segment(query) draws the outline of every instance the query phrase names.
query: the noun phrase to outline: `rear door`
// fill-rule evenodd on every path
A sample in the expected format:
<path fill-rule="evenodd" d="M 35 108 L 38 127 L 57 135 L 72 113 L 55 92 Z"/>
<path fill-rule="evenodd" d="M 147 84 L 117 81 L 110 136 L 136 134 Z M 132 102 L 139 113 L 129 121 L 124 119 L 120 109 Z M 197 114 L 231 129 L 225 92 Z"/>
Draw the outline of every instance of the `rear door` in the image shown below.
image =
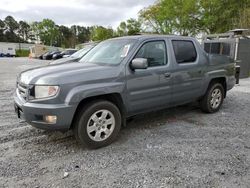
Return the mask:
<path fill-rule="evenodd" d="M 173 79 L 173 92 L 172 103 L 176 104 L 180 104 L 188 102 L 194 100 L 202 95 L 202 86 L 204 75 L 205 62 L 203 62 L 203 57 L 198 53 L 199 49 L 198 50 L 193 40 L 187 40 L 171 39 L 173 53 L 174 57 L 172 58 L 174 69 L 171 75 Z"/>

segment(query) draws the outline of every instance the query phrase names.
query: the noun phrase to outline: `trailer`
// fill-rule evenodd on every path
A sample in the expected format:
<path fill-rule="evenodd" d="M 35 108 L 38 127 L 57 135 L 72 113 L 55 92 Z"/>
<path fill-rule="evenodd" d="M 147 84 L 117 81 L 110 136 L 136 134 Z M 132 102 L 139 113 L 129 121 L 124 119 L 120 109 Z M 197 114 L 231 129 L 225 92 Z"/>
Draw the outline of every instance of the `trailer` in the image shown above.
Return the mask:
<path fill-rule="evenodd" d="M 45 45 L 39 44 L 35 44 L 34 46 L 30 47 L 30 57 L 35 58 L 37 58 L 41 55 L 48 51 L 47 47 Z"/>
<path fill-rule="evenodd" d="M 16 55 L 16 45 L 11 43 L 2 43 L 1 41 L 0 46 L 0 57 L 15 57 Z"/>
<path fill-rule="evenodd" d="M 236 29 L 232 30 L 227 33 L 217 34 L 207 35 L 203 36 L 202 41 L 202 45 L 204 49 L 207 53 L 214 54 L 226 55 L 229 56 L 234 59 L 236 63 L 240 66 L 240 73 L 239 77 L 242 78 L 246 78 L 250 76 L 250 37 L 247 35 L 248 29 Z"/>

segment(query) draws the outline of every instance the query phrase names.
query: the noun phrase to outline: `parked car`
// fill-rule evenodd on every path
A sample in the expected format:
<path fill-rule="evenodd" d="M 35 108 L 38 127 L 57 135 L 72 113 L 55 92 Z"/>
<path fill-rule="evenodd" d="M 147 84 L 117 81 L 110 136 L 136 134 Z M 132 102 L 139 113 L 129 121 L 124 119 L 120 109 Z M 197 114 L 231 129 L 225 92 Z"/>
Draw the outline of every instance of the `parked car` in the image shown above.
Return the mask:
<path fill-rule="evenodd" d="M 90 44 L 92 45 L 88 45 L 83 48 L 80 50 L 79 50 L 70 56 L 65 58 L 59 59 L 51 62 L 50 65 L 59 64 L 74 62 L 77 62 L 78 61 L 92 49 L 96 44 Z"/>
<path fill-rule="evenodd" d="M 52 52 L 49 51 L 43 54 L 41 59 L 46 59 L 46 56 L 50 54 Z M 40 57 L 39 56 L 39 58 L 40 58 Z"/>
<path fill-rule="evenodd" d="M 48 53 L 50 52 L 46 52 L 44 53 L 39 56 L 38 55 L 38 59 L 44 60 L 43 59 L 43 55 L 47 54 Z"/>
<path fill-rule="evenodd" d="M 59 51 L 51 51 L 53 52 L 48 52 L 43 55 L 43 60 L 51 60 L 54 54 L 55 55 L 62 53 Z"/>
<path fill-rule="evenodd" d="M 53 55 L 53 58 L 54 60 L 59 59 L 64 57 L 68 57 L 74 53 L 78 51 L 75 49 L 68 49 L 60 53 Z"/>
<path fill-rule="evenodd" d="M 35 127 L 42 129 L 58 130 L 62 131 L 72 129 L 76 138 L 79 142 L 92 148 L 97 148 L 105 146 L 111 143 L 116 139 L 122 125 L 126 126 L 126 118 L 150 111 L 176 106 L 195 101 L 199 101 L 201 110 L 207 113 L 213 113 L 219 110 L 228 91 L 235 86 L 235 62 L 227 56 L 217 55 L 207 55 L 196 39 L 189 37 L 156 35 L 146 36 L 135 36 L 112 39 L 100 43 L 82 58 L 80 62 L 33 69 L 22 72 L 17 79 L 17 87 L 14 98 L 15 104 L 15 110 L 19 118 L 23 118 L 28 123 Z"/>

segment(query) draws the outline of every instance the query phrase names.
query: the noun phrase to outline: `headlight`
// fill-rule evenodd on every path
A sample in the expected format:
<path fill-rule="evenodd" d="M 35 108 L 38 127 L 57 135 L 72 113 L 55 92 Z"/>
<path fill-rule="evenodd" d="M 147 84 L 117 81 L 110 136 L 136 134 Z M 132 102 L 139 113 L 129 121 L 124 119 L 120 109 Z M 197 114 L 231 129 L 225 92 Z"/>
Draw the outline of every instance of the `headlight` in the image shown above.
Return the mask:
<path fill-rule="evenodd" d="M 57 95 L 57 94 L 59 91 L 59 87 L 57 86 L 35 86 L 35 99 L 39 99 L 52 97 L 56 95 Z"/>

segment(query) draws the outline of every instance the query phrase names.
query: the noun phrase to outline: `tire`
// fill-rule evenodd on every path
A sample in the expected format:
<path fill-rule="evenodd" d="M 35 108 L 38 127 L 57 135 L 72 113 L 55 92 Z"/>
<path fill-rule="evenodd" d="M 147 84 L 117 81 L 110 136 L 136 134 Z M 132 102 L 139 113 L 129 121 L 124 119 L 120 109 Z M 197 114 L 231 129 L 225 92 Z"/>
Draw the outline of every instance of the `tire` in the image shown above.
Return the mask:
<path fill-rule="evenodd" d="M 225 94 L 225 92 L 224 88 L 221 83 L 211 83 L 209 86 L 207 91 L 205 95 L 201 100 L 200 103 L 200 107 L 203 112 L 210 113 L 214 113 L 218 111 L 223 103 L 224 98 Z"/>
<path fill-rule="evenodd" d="M 76 138 L 81 144 L 90 148 L 94 149 L 106 146 L 112 143 L 117 137 L 121 127 L 122 122 L 121 114 L 117 106 L 110 102 L 101 100 L 91 102 L 84 107 L 79 112 L 76 116 L 76 119 L 73 124 L 73 131 Z"/>

